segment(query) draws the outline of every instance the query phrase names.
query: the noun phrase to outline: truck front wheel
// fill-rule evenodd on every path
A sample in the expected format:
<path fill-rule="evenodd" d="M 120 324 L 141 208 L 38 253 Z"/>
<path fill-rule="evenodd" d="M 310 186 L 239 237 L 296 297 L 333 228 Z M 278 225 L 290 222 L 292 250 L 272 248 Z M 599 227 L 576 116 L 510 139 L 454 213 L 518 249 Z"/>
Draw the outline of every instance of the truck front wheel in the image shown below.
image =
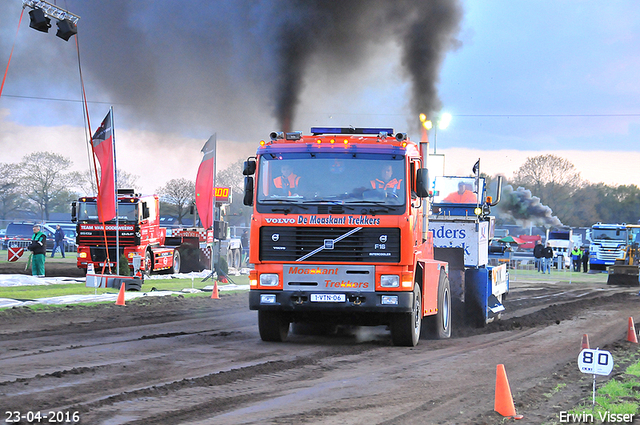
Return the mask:
<path fill-rule="evenodd" d="M 289 321 L 285 319 L 281 312 L 273 311 L 258 311 L 259 332 L 260 336 L 263 341 L 278 342 L 282 342 L 286 340 L 289 329 Z"/>
<path fill-rule="evenodd" d="M 175 249 L 173 255 L 173 259 L 172 268 L 171 270 L 173 274 L 176 274 L 181 272 L 181 267 L 182 261 L 180 251 L 177 249 Z"/>
<path fill-rule="evenodd" d="M 398 314 L 393 317 L 391 323 L 391 335 L 394 346 L 407 346 L 412 347 L 417 345 L 420 336 L 422 323 L 422 296 L 419 284 L 414 284 L 413 299 L 413 306 L 411 312 Z"/>
<path fill-rule="evenodd" d="M 146 276 L 150 276 L 153 266 L 153 261 L 151 252 L 148 249 L 145 253 L 145 259 L 144 257 L 145 264 L 145 268 L 144 272 Z"/>

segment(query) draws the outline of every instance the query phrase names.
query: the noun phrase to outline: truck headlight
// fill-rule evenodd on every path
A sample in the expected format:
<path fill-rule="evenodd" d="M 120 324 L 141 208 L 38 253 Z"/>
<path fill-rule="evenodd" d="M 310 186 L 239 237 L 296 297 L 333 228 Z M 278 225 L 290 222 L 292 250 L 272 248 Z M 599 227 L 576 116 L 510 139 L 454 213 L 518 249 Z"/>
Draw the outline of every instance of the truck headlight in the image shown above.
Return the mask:
<path fill-rule="evenodd" d="M 263 286 L 277 286 L 279 283 L 279 279 L 278 274 L 261 274 L 260 277 L 260 285 Z"/>
<path fill-rule="evenodd" d="M 400 280 L 398 275 L 381 275 L 380 282 L 380 286 L 383 287 L 399 287 L 399 282 Z"/>

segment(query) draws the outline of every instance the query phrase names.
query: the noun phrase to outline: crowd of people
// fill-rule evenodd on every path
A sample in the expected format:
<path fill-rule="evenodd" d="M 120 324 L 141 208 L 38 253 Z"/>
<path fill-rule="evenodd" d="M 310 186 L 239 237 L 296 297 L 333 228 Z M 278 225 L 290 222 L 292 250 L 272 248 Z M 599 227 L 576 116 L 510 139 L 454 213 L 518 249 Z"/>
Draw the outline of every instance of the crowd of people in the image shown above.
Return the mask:
<path fill-rule="evenodd" d="M 554 253 L 550 243 L 547 243 L 545 247 L 539 239 L 534 248 L 533 252 L 536 264 L 537 272 L 550 273 L 553 262 Z M 573 271 L 580 272 L 582 267 L 584 273 L 588 273 L 589 263 L 589 251 L 588 247 L 582 248 L 576 245 L 571 252 Z"/>

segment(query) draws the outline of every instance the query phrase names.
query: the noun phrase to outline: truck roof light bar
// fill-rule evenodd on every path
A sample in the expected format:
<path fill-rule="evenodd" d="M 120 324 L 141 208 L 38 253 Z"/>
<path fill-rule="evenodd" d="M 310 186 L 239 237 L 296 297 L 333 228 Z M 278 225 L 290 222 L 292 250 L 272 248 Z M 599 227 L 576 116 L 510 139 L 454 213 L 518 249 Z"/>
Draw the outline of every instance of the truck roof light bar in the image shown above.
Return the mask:
<path fill-rule="evenodd" d="M 354 134 L 373 135 L 379 135 L 382 133 L 389 135 L 393 134 L 394 130 L 391 128 L 359 128 L 347 127 L 349 128 L 341 127 L 312 127 L 310 132 L 314 135 L 329 134 L 349 134 L 356 135 Z"/>

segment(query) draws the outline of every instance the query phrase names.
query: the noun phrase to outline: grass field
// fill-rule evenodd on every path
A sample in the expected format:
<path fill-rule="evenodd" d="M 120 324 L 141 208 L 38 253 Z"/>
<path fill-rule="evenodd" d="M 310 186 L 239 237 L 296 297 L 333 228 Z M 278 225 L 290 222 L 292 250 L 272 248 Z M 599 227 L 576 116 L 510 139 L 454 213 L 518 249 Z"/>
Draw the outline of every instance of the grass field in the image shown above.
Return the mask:
<path fill-rule="evenodd" d="M 92 295 L 96 293 L 96 289 L 92 287 L 86 287 L 84 282 L 78 283 L 31 285 L 4 287 L 0 286 L 0 298 L 6 298 L 22 300 L 30 300 L 70 295 Z M 159 291 L 173 291 L 177 292 L 187 289 L 201 290 L 206 287 L 212 285 L 213 281 L 209 279 L 203 282 L 203 278 L 179 279 L 169 277 L 165 278 L 155 278 L 146 279 L 142 287 L 142 291 L 150 291 L 154 288 Z M 58 252 L 53 259 L 47 254 L 46 264 L 67 264 L 71 267 L 75 267 L 77 257 L 77 253 L 66 253 L 64 260 Z M 249 285 L 248 276 L 230 276 L 233 283 L 240 285 Z M 7 250 L 0 250 L 0 264 L 7 263 Z M 118 293 L 114 288 L 98 288 L 97 293 Z M 24 254 L 17 263 L 26 265 L 28 256 Z M 202 292 L 202 296 L 210 296 L 210 292 Z"/>

